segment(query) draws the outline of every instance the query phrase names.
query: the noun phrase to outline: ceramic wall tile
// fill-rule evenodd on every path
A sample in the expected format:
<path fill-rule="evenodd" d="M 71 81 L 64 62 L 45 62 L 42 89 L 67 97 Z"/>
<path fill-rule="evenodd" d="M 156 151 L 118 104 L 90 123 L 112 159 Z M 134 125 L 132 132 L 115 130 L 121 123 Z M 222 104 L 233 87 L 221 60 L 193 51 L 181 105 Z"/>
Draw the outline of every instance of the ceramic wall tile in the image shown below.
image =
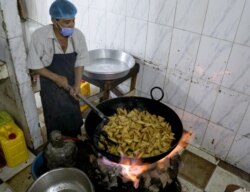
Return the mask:
<path fill-rule="evenodd" d="M 186 130 L 191 132 L 192 134 L 192 135 L 187 142 L 190 144 L 199 148 L 201 145 L 203 138 L 205 134 L 206 129 L 208 125 L 208 120 L 206 120 L 197 116 L 192 114 L 185 111 L 182 119 L 183 127 Z"/>
<path fill-rule="evenodd" d="M 89 22 L 90 30 L 89 28 L 90 36 L 90 48 L 97 47 L 105 47 L 106 28 L 106 15 L 104 11 L 100 11 L 93 9 L 89 9 Z M 92 45 L 97 44 L 94 46 Z"/>
<path fill-rule="evenodd" d="M 90 3 L 92 2 L 89 3 L 89 0 L 71 0 L 72 3 L 76 6 L 77 10 L 78 11 L 76 16 L 78 17 L 78 12 L 82 10 L 79 9 L 84 8 L 88 8 Z M 46 0 L 48 1 L 52 1 L 52 2 L 55 0 Z"/>
<path fill-rule="evenodd" d="M 3 28 L 4 24 L 3 21 L 4 23 L 2 16 L 2 14 L 0 14 L 0 38 L 6 38 L 6 33 L 4 29 Z"/>
<path fill-rule="evenodd" d="M 86 39 L 90 39 L 90 32 L 89 27 L 90 29 L 89 16 L 89 10 L 87 5 L 81 5 L 80 7 L 80 5 L 76 8 L 78 8 L 78 10 L 75 21 L 75 27 L 81 30 L 83 34 L 84 34 Z"/>
<path fill-rule="evenodd" d="M 206 192 L 221 192 L 225 191 L 226 187 L 230 184 L 234 184 L 248 188 L 250 187 L 248 182 L 235 175 L 217 166 L 205 189 Z"/>
<path fill-rule="evenodd" d="M 150 98 L 150 94 L 142 92 L 140 92 L 139 96 L 147 98 Z"/>
<path fill-rule="evenodd" d="M 157 24 L 149 23 L 148 26 L 147 40 L 146 47 L 146 52 L 145 59 L 152 62 L 156 65 L 158 65 L 165 68 L 167 67 L 167 63 L 169 54 L 171 40 L 172 34 L 172 28 L 164 26 Z"/>
<path fill-rule="evenodd" d="M 24 42 L 27 48 L 28 46 L 29 48 L 31 38 L 31 34 L 32 35 L 34 31 L 43 26 L 43 25 L 33 21 L 34 20 L 29 20 L 25 22 L 24 25 L 24 32 L 25 42 Z"/>
<path fill-rule="evenodd" d="M 21 104 L 21 98 L 19 95 L 19 90 L 16 84 L 14 84 L 9 80 L 13 77 L 9 77 L 11 78 L 6 79 L 3 84 L 1 84 L 0 99 L 1 97 L 0 103 L 1 101 L 1 109 L 3 109 L 7 110 L 9 114 L 13 117 L 15 121 L 19 126 L 23 125 L 24 117 L 23 108 Z"/>
<path fill-rule="evenodd" d="M 38 122 L 37 118 L 35 118 L 33 119 L 28 121 L 28 125 L 30 129 L 29 129 L 31 137 L 32 142 L 34 149 L 38 149 L 40 147 L 44 144 L 41 131 L 41 127 L 39 125 L 39 120 Z"/>
<path fill-rule="evenodd" d="M 247 0 L 245 4 L 244 10 L 243 12 L 239 26 L 235 40 L 235 42 L 241 43 L 241 44 L 245 45 L 250 46 L 250 27 L 249 23 L 250 13 L 250 1 L 248 0 Z"/>
<path fill-rule="evenodd" d="M 86 43 L 89 51 L 90 48 L 90 40 L 86 39 Z"/>
<path fill-rule="evenodd" d="M 241 135 L 250 139 L 250 131 L 249 127 L 250 117 L 250 106 L 248 106 L 248 108 L 241 123 L 240 127 L 237 133 L 237 134 Z"/>
<path fill-rule="evenodd" d="M 49 11 L 51 4 L 55 1 L 51 2 L 51 0 L 46 0 L 47 2 L 48 3 L 44 3 L 44 1 L 36 0 L 37 19 L 34 21 L 37 21 L 42 24 L 45 25 L 52 23 L 51 20 L 51 14 L 50 16 Z"/>
<path fill-rule="evenodd" d="M 135 19 L 127 17 L 126 20 L 125 42 L 125 50 L 130 53 L 137 57 L 142 58 L 144 59 L 145 53 L 146 40 L 147 28 L 147 22 L 140 20 Z"/>
<path fill-rule="evenodd" d="M 236 136 L 231 148 L 230 147 L 229 153 L 226 160 L 233 165 L 249 173 L 250 173 L 250 160 L 249 162 L 250 156 L 250 139 L 246 137 L 239 135 Z"/>
<path fill-rule="evenodd" d="M 37 6 L 37 1 L 40 1 L 38 0 L 23 0 L 25 1 L 25 5 L 27 10 L 27 14 L 28 18 L 32 19 L 33 20 L 38 21 L 37 14 L 38 16 L 37 12 L 39 8 Z M 43 3 L 45 4 L 44 1 Z"/>
<path fill-rule="evenodd" d="M 89 2 L 89 8 L 94 9 L 96 9 L 100 11 L 105 11 L 106 9 L 106 0 L 92 0 L 90 1 Z"/>
<path fill-rule="evenodd" d="M 125 16 L 121 16 L 110 13 L 107 13 L 107 24 L 106 43 L 106 47 L 109 48 L 113 49 L 124 50 L 125 38 L 125 25 L 126 21 Z"/>
<path fill-rule="evenodd" d="M 51 5 L 53 2 L 53 0 L 47 0 L 43 1 L 37 0 L 25 0 L 26 4 L 25 5 L 27 9 L 27 13 L 28 17 L 29 18 L 42 24 L 45 25 L 49 23 L 51 23 L 51 18 L 49 13 L 49 9 Z"/>
<path fill-rule="evenodd" d="M 0 81 L 3 79 L 5 79 L 9 77 L 9 76 L 6 63 L 0 60 Z M 1 105 L 0 103 L 0 108 L 2 108 Z M 3 102 L 5 101 L 0 101 Z"/>
<path fill-rule="evenodd" d="M 232 47 L 232 43 L 230 42 L 204 36 L 202 36 L 200 45 L 196 62 L 194 70 L 194 76 L 219 84 L 221 83 L 227 64 L 229 57 L 230 52 Z"/>
<path fill-rule="evenodd" d="M 91 41 L 89 41 L 88 50 L 91 51 L 89 50 L 100 49 L 105 49 L 106 47 L 105 46 L 105 42 L 100 41 L 102 42 L 98 42 L 94 40 Z"/>
<path fill-rule="evenodd" d="M 191 75 L 193 72 L 195 62 L 197 54 L 199 44 L 200 40 L 200 35 L 186 31 L 176 29 L 173 30 L 173 34 L 170 52 L 169 61 L 168 67 L 171 68 L 187 73 Z"/>
<path fill-rule="evenodd" d="M 16 77 L 15 70 L 11 56 L 9 44 L 8 44 L 6 39 L 2 39 L 4 40 L 4 45 L 3 43 L 4 49 L 4 54 L 3 52 L 4 58 L 4 60 L 3 60 L 7 65 L 6 64 L 7 68 L 8 74 L 11 80 L 12 79 L 14 80 L 13 84 L 16 80 Z M 20 100 L 17 100 L 16 103 L 19 103 Z M 17 96 L 15 99 L 18 99 Z M 8 102 L 5 104 L 9 104 Z M 11 90 L 13 89 L 12 87 Z M 1 37 L 0 39 L 1 41 Z M 14 98 L 14 96 L 12 97 Z"/>
<path fill-rule="evenodd" d="M 24 111 L 25 115 L 27 121 L 31 120 L 38 116 L 36 105 L 33 92 L 32 93 L 31 84 L 30 82 L 25 82 L 25 83 L 18 85 L 18 90 L 16 90 L 14 91 L 20 92 L 20 100 L 19 102 L 23 103 L 22 110 L 20 111 Z"/>
<path fill-rule="evenodd" d="M 210 36 L 226 40 L 233 41 L 235 36 L 242 12 L 245 0 L 237 0 L 239 1 L 231 0 L 223 0 L 219 1 L 215 0 L 210 0 L 209 2 L 206 19 L 205 21 L 203 33 Z"/>
<path fill-rule="evenodd" d="M 173 26 L 174 19 L 176 8 L 176 6 L 177 0 L 150 0 L 149 19 L 149 21 L 154 23 L 161 24 L 169 26 Z"/>
<path fill-rule="evenodd" d="M 132 78 L 128 79 L 117 86 L 117 87 L 119 90 L 120 91 L 124 94 L 128 94 L 130 91 L 130 85 L 131 79 Z"/>
<path fill-rule="evenodd" d="M 24 83 L 19 85 L 19 88 L 21 100 L 24 104 L 23 106 L 23 110 L 24 110 L 27 121 L 31 120 L 37 117 L 38 117 L 38 115 L 35 100 L 34 95 L 31 88 L 31 82 L 26 82 Z"/>
<path fill-rule="evenodd" d="M 47 4 L 46 11 L 43 11 L 44 15 L 46 16 L 47 20 L 46 24 L 48 24 L 52 23 L 51 20 L 51 16 L 49 15 L 49 11 L 50 7 L 54 1 L 55 0 L 46 0 L 47 2 Z M 74 1 L 72 1 L 75 5 L 76 2 L 75 1 L 78 1 L 76 0 L 73 2 Z M 84 1 L 89 1 L 87 0 L 81 0 L 81 2 Z M 43 1 L 38 1 L 41 2 Z"/>
<path fill-rule="evenodd" d="M 127 0 L 107 0 L 107 10 L 108 12 L 112 12 L 112 13 L 121 15 L 125 16 L 126 14 L 126 12 Z"/>
<path fill-rule="evenodd" d="M 226 88 L 221 87 L 218 95 L 217 98 L 214 109 L 211 116 L 211 121 L 217 124 L 227 128 L 235 133 L 236 133 L 239 128 L 240 124 L 247 109 L 249 102 L 249 97 L 233 91 Z"/>
<path fill-rule="evenodd" d="M 146 93 L 146 94 L 150 95 L 150 92 L 152 88 L 156 86 L 159 87 L 163 88 L 165 76 L 166 72 L 164 70 L 160 70 L 151 66 L 144 66 L 143 76 L 142 83 L 142 92 Z M 154 95 L 155 98 L 160 98 L 161 94 L 159 92 L 155 92 Z"/>
<path fill-rule="evenodd" d="M 201 147 L 213 155 L 220 158 L 220 159 L 224 160 L 233 141 L 235 135 L 233 131 L 230 130 L 218 125 L 211 122 L 208 125 Z"/>
<path fill-rule="evenodd" d="M 243 45 L 234 44 L 228 63 L 228 64 L 225 75 L 222 82 L 222 85 L 231 89 L 250 95 L 250 70 L 249 66 L 250 58 L 250 47 L 242 46 Z"/>
<path fill-rule="evenodd" d="M 211 115 L 219 89 L 219 86 L 216 84 L 201 80 L 202 79 L 193 79 L 190 88 L 188 95 L 187 102 L 185 108 L 185 110 L 189 112 L 205 119 L 209 119 Z"/>
<path fill-rule="evenodd" d="M 191 77 L 184 74 L 177 72 L 179 71 L 174 71 L 168 70 L 168 74 L 167 72 L 165 83 L 164 90 L 165 95 L 163 101 L 181 109 L 184 109 L 186 102 L 190 85 Z"/>
<path fill-rule="evenodd" d="M 10 39 L 9 42 L 10 49 L 12 57 L 12 61 L 14 66 L 15 74 L 18 83 L 21 84 L 25 82 L 30 81 L 30 76 L 29 78 L 28 71 L 26 61 L 26 52 L 24 44 L 23 37 L 15 37 L 17 38 Z"/>
<path fill-rule="evenodd" d="M 6 62 L 6 51 L 7 47 L 5 46 L 7 46 L 6 39 L 1 37 L 0 38 L 0 60 Z"/>
<path fill-rule="evenodd" d="M 202 31 L 204 20 L 205 18 L 208 1 L 209 0 L 202 0 L 204 1 L 196 0 L 181 0 L 177 1 L 177 7 L 175 21 L 175 27 L 186 30 L 198 33 L 201 33 Z"/>
<path fill-rule="evenodd" d="M 181 121 L 182 121 L 184 112 L 184 110 L 174 106 L 168 103 L 165 103 L 165 105 L 167 105 L 169 107 L 177 114 Z M 164 102 L 163 100 L 162 102 Z"/>
<path fill-rule="evenodd" d="M 144 66 L 145 66 L 143 61 L 138 59 L 134 60 L 139 64 L 139 73 L 137 74 L 136 83 L 136 89 L 139 91 L 143 90 L 142 89 L 142 82 L 143 78 Z"/>
<path fill-rule="evenodd" d="M 136 96 L 141 97 L 141 93 L 143 92 L 137 90 L 136 88 L 134 96 Z"/>
<path fill-rule="evenodd" d="M 149 6 L 149 0 L 127 0 L 127 8 L 126 15 L 130 17 L 132 17 L 138 19 L 144 20 L 148 20 Z"/>
<path fill-rule="evenodd" d="M 36 109 L 35 99 L 32 91 L 30 82 L 25 82 L 27 83 L 24 83 L 19 86 L 21 99 L 23 104 L 23 108 L 30 132 L 32 141 L 35 142 L 32 144 L 36 147 L 40 146 L 44 143 L 43 142 L 41 135 L 40 129 L 38 129 L 38 125 L 39 123 L 38 118 L 37 107 Z"/>
<path fill-rule="evenodd" d="M 192 145 L 188 145 L 186 148 L 187 151 L 189 151 L 194 154 L 204 159 L 205 159 L 215 165 L 219 165 L 218 164 L 220 160 L 219 159 L 215 157 L 210 154 L 209 154 L 203 150 L 202 150 L 199 148 Z"/>
<path fill-rule="evenodd" d="M 19 15 L 17 9 L 13 9 L 13 7 L 17 7 L 17 1 L 11 1 L 3 0 L 1 3 L 0 11 L 2 12 L 6 29 L 6 37 L 10 39 L 18 36 L 22 36 L 22 28 Z M 13 11 L 8 11 L 11 10 Z"/>

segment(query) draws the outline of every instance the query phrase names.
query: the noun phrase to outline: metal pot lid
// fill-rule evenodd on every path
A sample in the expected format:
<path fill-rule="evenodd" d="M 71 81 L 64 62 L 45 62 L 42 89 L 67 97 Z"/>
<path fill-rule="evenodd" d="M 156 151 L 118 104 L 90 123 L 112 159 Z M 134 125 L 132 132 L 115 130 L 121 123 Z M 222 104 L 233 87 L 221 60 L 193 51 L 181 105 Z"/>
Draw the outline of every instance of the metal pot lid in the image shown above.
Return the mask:
<path fill-rule="evenodd" d="M 85 67 L 84 68 L 84 75 L 90 78 L 96 79 L 99 80 L 110 80 L 117 79 L 123 77 L 128 74 L 129 70 L 135 65 L 135 59 L 130 55 L 124 52 L 119 50 L 109 49 L 97 49 L 89 51 L 89 64 Z"/>

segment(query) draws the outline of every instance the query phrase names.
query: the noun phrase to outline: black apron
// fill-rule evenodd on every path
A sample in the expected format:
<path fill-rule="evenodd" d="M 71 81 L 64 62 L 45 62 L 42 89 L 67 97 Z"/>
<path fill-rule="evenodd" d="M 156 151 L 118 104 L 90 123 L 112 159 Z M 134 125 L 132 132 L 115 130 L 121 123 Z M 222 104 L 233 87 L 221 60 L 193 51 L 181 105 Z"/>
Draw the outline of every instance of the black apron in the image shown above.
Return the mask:
<path fill-rule="evenodd" d="M 80 108 L 79 102 L 72 97 L 69 92 L 59 87 L 51 80 L 44 77 L 40 77 L 41 89 L 41 99 L 43 108 L 45 124 L 47 129 L 47 137 L 51 131 L 56 130 L 61 130 L 62 134 L 67 136 L 74 137 L 81 133 L 80 129 L 83 123 Z M 51 65 L 46 68 L 53 72 L 63 76 L 67 77 L 69 85 L 73 86 L 75 78 L 74 72 L 74 68 L 76 60 L 77 54 L 75 51 L 73 39 L 72 43 L 74 51 L 75 52 L 66 54 L 56 54 L 55 49 L 54 38 L 53 40 L 53 46 L 54 52 L 53 59 Z"/>

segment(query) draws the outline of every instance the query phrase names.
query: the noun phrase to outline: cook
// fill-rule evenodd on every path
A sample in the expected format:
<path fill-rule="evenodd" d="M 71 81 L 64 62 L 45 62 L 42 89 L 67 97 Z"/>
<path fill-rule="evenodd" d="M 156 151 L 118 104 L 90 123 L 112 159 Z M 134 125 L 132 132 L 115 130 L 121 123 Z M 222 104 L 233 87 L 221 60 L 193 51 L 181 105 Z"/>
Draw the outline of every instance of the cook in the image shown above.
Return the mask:
<path fill-rule="evenodd" d="M 41 91 L 40 92 L 44 115 L 45 123 L 47 130 L 47 135 L 54 130 L 60 130 L 63 135 L 75 137 L 80 133 L 80 128 L 83 124 L 80 109 L 79 102 L 76 98 L 76 94 L 79 93 L 82 74 L 84 65 L 88 64 L 88 52 L 85 38 L 81 31 L 75 28 L 75 16 L 77 12 L 76 6 L 67 0 L 56 0 L 51 4 L 49 11 L 51 18 L 52 24 L 44 26 L 38 29 L 32 34 L 27 61 L 29 69 L 40 76 Z M 73 87 L 69 90 L 69 86 Z"/>

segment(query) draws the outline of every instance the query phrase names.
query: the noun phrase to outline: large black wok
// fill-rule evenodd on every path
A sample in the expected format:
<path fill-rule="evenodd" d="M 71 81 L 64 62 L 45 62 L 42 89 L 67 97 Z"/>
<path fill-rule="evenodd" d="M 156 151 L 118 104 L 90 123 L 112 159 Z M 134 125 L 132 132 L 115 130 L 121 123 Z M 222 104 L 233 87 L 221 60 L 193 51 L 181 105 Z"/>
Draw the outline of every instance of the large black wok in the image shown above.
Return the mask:
<path fill-rule="evenodd" d="M 130 110 L 136 108 L 140 110 L 146 110 L 150 113 L 164 117 L 167 122 L 169 122 L 172 128 L 172 131 L 175 135 L 175 140 L 171 143 L 171 148 L 167 149 L 164 153 L 154 156 L 140 159 L 142 163 L 152 163 L 157 161 L 164 157 L 172 151 L 176 146 L 180 140 L 182 136 L 183 132 L 183 127 L 181 121 L 177 115 L 172 109 L 158 101 L 142 97 L 121 97 L 107 100 L 95 106 L 107 116 L 111 116 L 116 112 L 117 108 L 121 107 Z M 100 153 L 111 161 L 119 163 L 121 158 L 121 156 L 116 155 L 112 154 L 105 150 L 99 148 L 94 139 L 96 132 L 99 128 L 98 127 L 102 121 L 102 120 L 93 110 L 88 113 L 85 123 L 85 126 L 87 134 L 92 143 L 98 152 Z M 135 159 L 133 158 L 125 157 L 126 160 L 131 160 L 131 162 Z"/>

